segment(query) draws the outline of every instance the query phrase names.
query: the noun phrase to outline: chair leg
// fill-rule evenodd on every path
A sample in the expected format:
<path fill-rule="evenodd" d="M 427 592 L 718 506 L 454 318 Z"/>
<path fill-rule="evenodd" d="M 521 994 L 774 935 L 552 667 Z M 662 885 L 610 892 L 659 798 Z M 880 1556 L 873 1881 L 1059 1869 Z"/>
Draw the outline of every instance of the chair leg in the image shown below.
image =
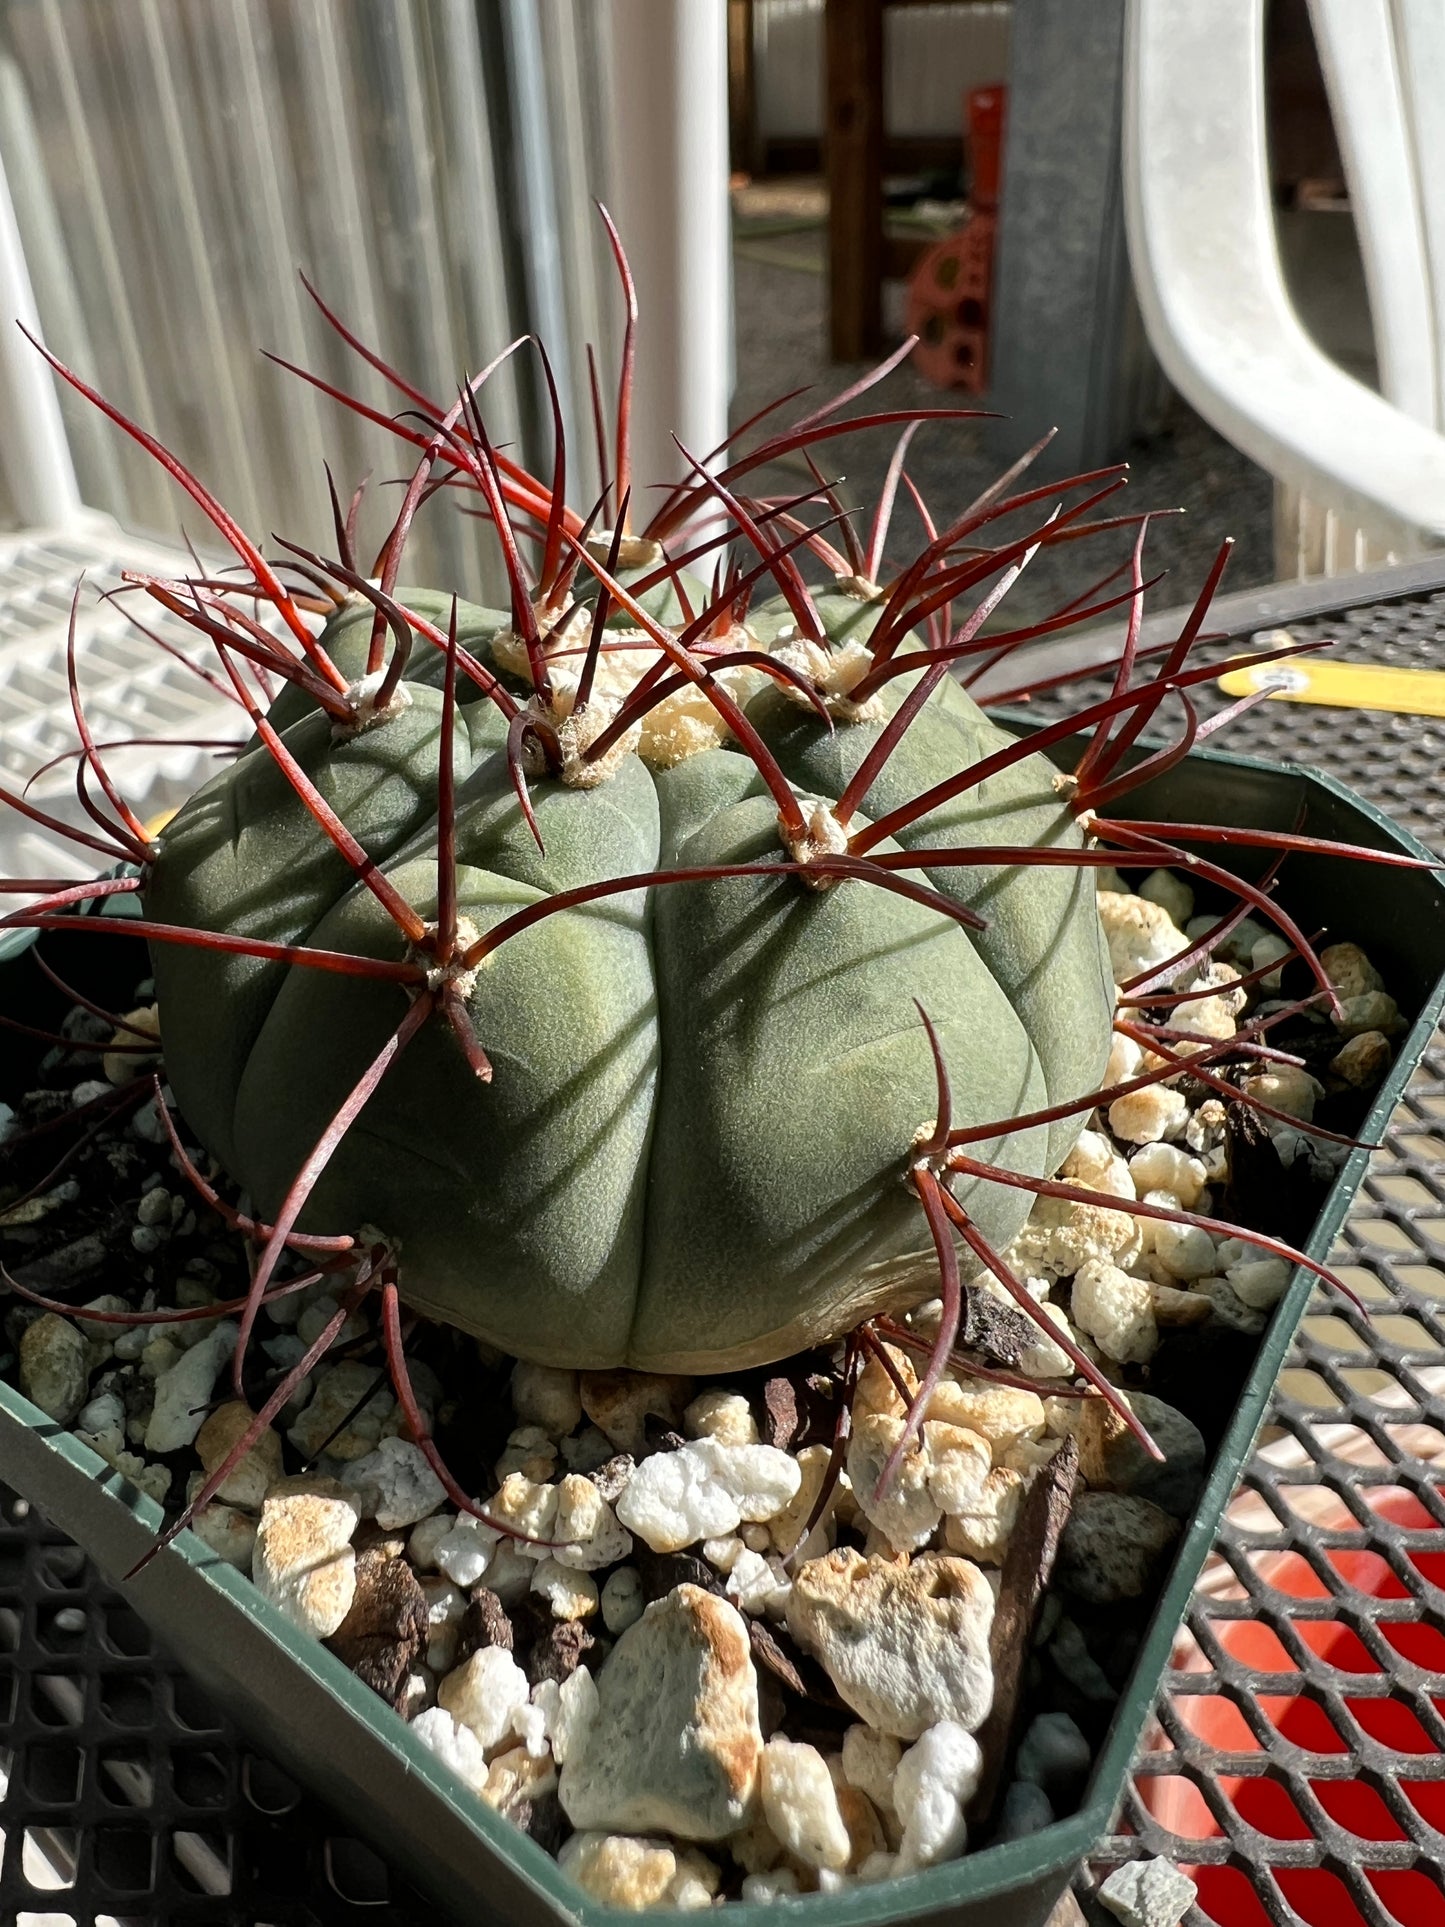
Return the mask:
<path fill-rule="evenodd" d="M 1303 494 L 1297 487 L 1277 479 L 1274 491 L 1274 543 L 1276 580 L 1345 576 L 1391 565 L 1426 552 L 1403 528 L 1390 542 L 1377 540 L 1355 525 L 1352 519 Z"/>

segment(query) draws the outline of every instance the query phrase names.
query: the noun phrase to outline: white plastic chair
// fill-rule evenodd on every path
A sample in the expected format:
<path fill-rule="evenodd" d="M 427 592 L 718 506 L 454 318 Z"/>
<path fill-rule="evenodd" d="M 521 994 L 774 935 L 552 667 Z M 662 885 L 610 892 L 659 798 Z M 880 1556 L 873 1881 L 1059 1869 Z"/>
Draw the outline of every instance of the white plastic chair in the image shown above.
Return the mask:
<path fill-rule="evenodd" d="M 1347 375 L 1316 346 L 1302 326 L 1282 277 L 1271 199 L 1264 100 L 1263 0 L 1128 0 L 1123 156 L 1127 231 L 1135 284 L 1150 341 L 1173 384 L 1216 429 L 1279 480 L 1284 512 L 1319 538 L 1313 557 L 1297 544 L 1298 573 L 1342 571 L 1445 544 L 1445 9 L 1439 0 L 1308 0 L 1358 230 L 1377 349 L 1381 394 Z"/>

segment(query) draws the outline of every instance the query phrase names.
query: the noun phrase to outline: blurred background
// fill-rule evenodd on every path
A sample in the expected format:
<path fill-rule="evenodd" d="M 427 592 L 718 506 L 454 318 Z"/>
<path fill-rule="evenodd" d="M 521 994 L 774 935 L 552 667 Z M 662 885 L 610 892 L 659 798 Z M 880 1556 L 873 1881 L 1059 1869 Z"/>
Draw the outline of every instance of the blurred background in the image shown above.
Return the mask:
<path fill-rule="evenodd" d="M 343 492 L 373 474 L 362 547 L 375 551 L 409 455 L 384 424 L 428 398 L 445 409 L 461 381 L 520 335 L 548 344 L 568 433 L 568 495 L 585 511 L 599 487 L 587 366 L 592 345 L 611 413 L 624 307 L 596 200 L 614 211 L 636 273 L 641 306 L 634 466 L 643 483 L 681 472 L 675 442 L 703 454 L 780 392 L 808 388 L 810 408 L 915 334 L 918 344 L 861 406 L 961 410 L 917 432 L 908 471 L 941 525 L 1051 426 L 1036 476 L 1131 463 L 1129 506 L 1184 511 L 1150 526 L 1155 609 L 1190 600 L 1224 533 L 1237 539 L 1226 588 L 1366 569 L 1437 546 L 1445 535 L 1445 274 L 1445 30 L 1431 0 L 940 0 L 0 0 L 0 304 L 201 474 L 251 532 L 332 546 L 324 460 Z M 0 327 L 0 774 L 26 778 L 70 742 L 63 632 L 78 569 L 105 591 L 127 564 L 171 565 L 180 532 L 213 549 L 214 536 L 153 460 L 49 374 L 16 328 Z M 195 743 L 217 734 L 210 692 L 135 636 L 115 604 L 91 600 L 80 635 L 97 726 L 113 741 L 160 732 Z M 475 598 L 498 593 L 489 532 L 442 498 L 417 523 L 407 569 Z M 536 355 L 509 358 L 485 389 L 490 431 L 544 477 L 552 471 L 551 417 Z M 995 622 L 1035 620 L 1080 594 L 1127 554 L 1128 533 L 1042 551 Z M 877 500 L 895 437 L 884 429 L 829 443 L 821 452 L 847 504 Z M 133 757 L 156 809 L 190 789 L 200 750 Z M 753 477 L 756 492 L 797 493 L 811 478 L 798 455 Z M 899 554 L 921 535 L 906 502 L 894 523 Z M 374 359 L 330 326 L 302 275 Z M 42 776 L 40 794 L 69 795 L 68 766 Z"/>
<path fill-rule="evenodd" d="M 1148 502 L 1192 512 L 1154 532 L 1159 562 L 1187 570 L 1227 528 L 1239 538 L 1231 585 L 1370 560 L 1389 545 L 1332 554 L 1293 521 L 1275 533 L 1275 484 L 1172 394 L 1138 321 L 1124 243 L 1120 161 L 1124 0 L 928 0 L 613 0 L 5 0 L 0 7 L 0 148 L 21 269 L 47 342 L 208 477 L 249 527 L 326 539 L 323 455 L 341 482 L 398 466 L 390 439 L 261 358 L 261 348 L 301 363 L 387 414 L 406 403 L 328 329 L 300 283 L 301 270 L 365 341 L 429 394 L 443 397 L 516 334 L 534 329 L 550 345 L 571 430 L 574 498 L 594 489 L 584 345 L 614 369 L 621 310 L 594 196 L 615 206 L 643 285 L 643 387 L 673 385 L 671 426 L 720 406 L 742 419 L 781 389 L 844 379 L 914 328 L 921 348 L 883 390 L 885 405 L 958 403 L 1004 410 L 1009 425 L 932 428 L 919 436 L 911 469 L 941 516 L 1047 426 L 1060 425 L 1055 472 L 1128 456 Z M 1271 193 L 1285 275 L 1304 323 L 1328 355 L 1366 384 L 1376 379 L 1369 308 L 1345 179 L 1305 0 L 1272 0 L 1262 9 Z M 178 500 L 155 466 L 81 401 L 62 397 L 63 429 L 80 501 L 139 531 L 173 534 Z M 551 456 L 535 361 L 519 356 L 488 385 L 493 430 L 546 472 Z M 476 526 L 434 513 L 420 531 L 419 566 L 473 594 L 482 587 Z M 11 420 L 0 511 L 11 527 L 46 515 Z M 879 435 L 839 456 L 859 499 L 877 486 L 890 445 Z M 710 364 L 680 369 L 667 337 L 695 337 L 706 310 Z M 1047 599 L 1054 558 L 1042 558 L 1029 596 Z M 34 409 L 12 373 L 7 412 Z M 653 239 L 670 222 L 683 232 L 669 250 Z M 660 429 L 652 460 L 672 464 Z"/>

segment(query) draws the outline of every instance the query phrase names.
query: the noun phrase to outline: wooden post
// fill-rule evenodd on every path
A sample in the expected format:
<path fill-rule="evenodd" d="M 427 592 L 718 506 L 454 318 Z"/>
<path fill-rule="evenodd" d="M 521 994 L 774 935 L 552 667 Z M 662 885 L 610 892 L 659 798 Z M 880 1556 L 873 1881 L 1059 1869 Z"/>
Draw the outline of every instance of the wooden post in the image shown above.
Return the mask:
<path fill-rule="evenodd" d="M 830 353 L 835 361 L 856 361 L 879 353 L 882 341 L 882 284 L 883 0 L 825 0 L 825 149 L 829 204 Z"/>
<path fill-rule="evenodd" d="M 751 175 L 758 170 L 758 143 L 754 46 L 754 0 L 728 0 L 728 54 L 730 158 L 733 172 Z"/>

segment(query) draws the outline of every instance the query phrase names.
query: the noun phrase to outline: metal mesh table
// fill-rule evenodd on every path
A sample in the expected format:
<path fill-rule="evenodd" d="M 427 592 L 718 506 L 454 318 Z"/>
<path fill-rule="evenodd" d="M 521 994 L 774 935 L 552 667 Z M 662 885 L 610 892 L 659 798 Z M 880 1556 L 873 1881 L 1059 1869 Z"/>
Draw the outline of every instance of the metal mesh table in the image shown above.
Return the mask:
<path fill-rule="evenodd" d="M 1084 1912 L 1095 1915 L 1094 1882 L 1134 1853 L 1165 1853 L 1195 1873 L 1201 1892 L 1190 1926 L 1439 1927 L 1445 1922 L 1445 1031 L 1412 1084 L 1357 1200 L 1335 1262 L 1369 1307 L 1369 1318 L 1331 1300 L 1309 1314 L 1183 1629 L 1120 1818 L 1077 1885 Z M 76 1551 L 15 1499 L 0 1497 L 0 1927 L 180 1920 L 241 1926 L 431 1919 L 367 1848 L 222 1723 Z M 1267 703 L 1235 725 L 1232 747 L 1322 765 L 1390 810 L 1428 841 L 1445 848 L 1445 723 Z M 1294 636 L 1337 639 L 1340 656 L 1434 668 L 1445 636 L 1445 576 L 1416 568 L 1369 582 L 1373 602 L 1295 621 L 1287 599 L 1232 599 L 1227 620 L 1236 635 L 1288 621 Z"/>
<path fill-rule="evenodd" d="M 1361 1188 L 1332 1262 L 1369 1308 L 1365 1317 L 1335 1296 L 1319 1299 L 1305 1320 L 1253 1460 L 1240 1484 L 1181 1633 L 1114 1837 L 1100 1844 L 1093 1875 L 1138 1852 L 1164 1853 L 1192 1871 L 1201 1893 L 1191 1920 L 1237 1927 L 1308 1921 L 1311 1927 L 1433 1927 L 1445 1920 L 1445 1030 L 1417 1073 Z M 1230 727 L 1230 748 L 1324 767 L 1387 809 L 1433 847 L 1445 849 L 1445 725 L 1419 717 L 1264 703 Z M 1422 668 L 1445 667 L 1445 591 L 1437 590 L 1286 623 L 1293 639 L 1334 641 L 1336 658 Z"/>

